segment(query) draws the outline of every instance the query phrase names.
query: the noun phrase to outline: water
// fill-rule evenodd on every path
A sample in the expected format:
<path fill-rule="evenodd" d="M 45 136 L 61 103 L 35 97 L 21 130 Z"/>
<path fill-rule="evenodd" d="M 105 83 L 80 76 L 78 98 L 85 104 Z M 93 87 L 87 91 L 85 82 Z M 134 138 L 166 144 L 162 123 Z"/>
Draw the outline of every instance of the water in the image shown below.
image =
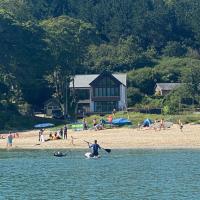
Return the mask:
<path fill-rule="evenodd" d="M 85 200 L 90 199 L 121 200 L 125 199 L 156 200 L 179 200 L 184 200 L 200 199 L 200 150 L 112 150 L 111 155 L 104 153 L 101 159 L 86 159 L 83 157 L 85 150 L 62 150 L 67 153 L 66 157 L 59 158 L 52 156 L 54 150 L 35 150 L 25 151 L 21 150 L 9 151 L 0 150 L 0 200 L 44 200 L 49 199 L 54 200 Z"/>

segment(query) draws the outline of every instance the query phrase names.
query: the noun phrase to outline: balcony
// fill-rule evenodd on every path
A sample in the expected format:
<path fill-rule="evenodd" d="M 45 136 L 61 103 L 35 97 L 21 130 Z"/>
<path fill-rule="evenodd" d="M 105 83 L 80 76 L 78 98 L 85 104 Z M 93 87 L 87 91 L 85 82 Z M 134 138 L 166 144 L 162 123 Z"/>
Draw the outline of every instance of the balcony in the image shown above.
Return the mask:
<path fill-rule="evenodd" d="M 120 96 L 93 96 L 92 99 L 92 101 L 120 101 Z"/>

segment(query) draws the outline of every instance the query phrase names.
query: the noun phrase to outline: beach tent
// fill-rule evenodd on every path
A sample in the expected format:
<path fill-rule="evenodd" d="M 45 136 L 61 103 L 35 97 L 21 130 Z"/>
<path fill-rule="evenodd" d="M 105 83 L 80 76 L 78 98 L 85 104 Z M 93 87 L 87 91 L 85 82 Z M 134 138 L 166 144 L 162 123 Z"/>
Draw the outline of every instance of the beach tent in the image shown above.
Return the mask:
<path fill-rule="evenodd" d="M 151 127 L 149 126 L 153 123 L 152 120 L 151 120 L 147 118 L 147 120 L 146 118 L 143 122 L 143 127 Z"/>
<path fill-rule="evenodd" d="M 33 127 L 36 128 L 45 128 L 54 126 L 54 124 L 50 123 L 40 123 L 42 124 L 37 124 Z"/>
<path fill-rule="evenodd" d="M 130 125 L 133 123 L 131 121 L 125 118 L 116 118 L 118 119 L 113 119 L 112 122 L 112 124 L 118 126 Z"/>

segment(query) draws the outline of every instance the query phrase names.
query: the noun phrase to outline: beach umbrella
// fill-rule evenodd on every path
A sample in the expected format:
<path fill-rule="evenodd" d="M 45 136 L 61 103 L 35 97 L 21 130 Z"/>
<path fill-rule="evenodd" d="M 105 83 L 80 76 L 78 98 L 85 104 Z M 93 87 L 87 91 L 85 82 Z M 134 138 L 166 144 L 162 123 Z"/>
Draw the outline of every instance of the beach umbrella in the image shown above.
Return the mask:
<path fill-rule="evenodd" d="M 46 128 L 54 126 L 54 124 L 50 123 L 40 123 L 42 124 L 38 124 L 34 125 L 34 128 Z"/>

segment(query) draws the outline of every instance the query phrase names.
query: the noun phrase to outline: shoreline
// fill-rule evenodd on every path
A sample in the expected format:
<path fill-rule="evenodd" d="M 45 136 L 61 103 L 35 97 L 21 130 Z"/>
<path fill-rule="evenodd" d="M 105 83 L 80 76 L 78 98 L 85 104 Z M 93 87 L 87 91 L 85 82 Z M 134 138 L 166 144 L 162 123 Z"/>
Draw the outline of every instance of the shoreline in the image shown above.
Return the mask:
<path fill-rule="evenodd" d="M 190 124 L 184 125 L 183 132 L 181 132 L 179 126 L 175 124 L 170 128 L 165 130 L 157 131 L 150 129 L 146 129 L 140 130 L 128 128 L 119 128 L 107 129 L 99 131 L 90 130 L 82 131 L 75 131 L 69 130 L 68 135 L 68 140 L 53 140 L 42 143 L 38 141 L 38 130 L 34 130 L 25 132 L 18 132 L 20 138 L 13 138 L 13 146 L 8 148 L 6 146 L 7 139 L 0 139 L 0 149 L 21 150 L 35 150 L 39 149 L 43 150 L 66 149 L 89 149 L 87 145 L 84 140 L 92 142 L 97 138 L 98 144 L 104 148 L 117 149 L 117 150 L 134 149 L 145 149 L 156 150 L 160 149 L 163 150 L 167 149 L 171 150 L 182 149 L 200 149 L 200 125 L 192 125 Z M 47 139 L 50 132 L 50 130 L 45 130 L 45 139 Z M 72 142 L 71 137 L 75 138 Z M 75 145 L 72 144 L 73 141 Z"/>

